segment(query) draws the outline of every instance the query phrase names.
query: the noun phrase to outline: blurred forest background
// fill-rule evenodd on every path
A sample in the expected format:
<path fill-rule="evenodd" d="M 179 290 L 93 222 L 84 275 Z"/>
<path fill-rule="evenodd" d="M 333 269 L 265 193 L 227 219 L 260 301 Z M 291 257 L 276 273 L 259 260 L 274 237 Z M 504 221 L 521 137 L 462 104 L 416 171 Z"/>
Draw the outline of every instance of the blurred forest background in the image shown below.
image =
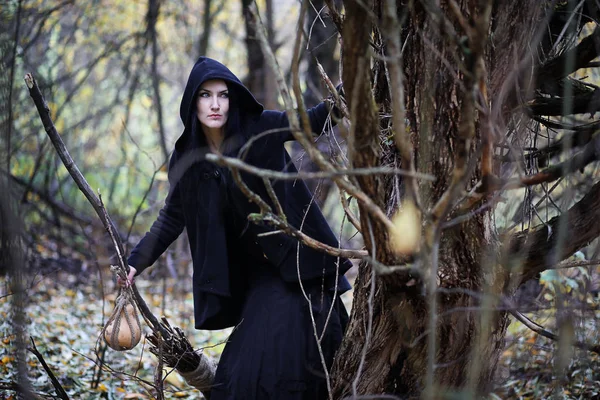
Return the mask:
<path fill-rule="evenodd" d="M 109 267 L 116 259 L 108 234 L 62 164 L 46 134 L 22 78 L 25 73 L 33 73 L 45 97 L 54 122 L 77 165 L 94 190 L 98 189 L 129 250 L 133 247 L 155 219 L 167 192 L 166 162 L 183 127 L 179 117 L 179 105 L 189 71 L 200 54 L 220 60 L 239 76 L 267 108 L 282 109 L 273 72 L 267 67 L 252 27 L 243 14 L 244 1 L 111 1 L 4 1 L 0 2 L 0 68 L 2 120 L 1 176 L 3 201 L 17 206 L 17 212 L 2 214 L 3 230 L 12 225 L 25 242 L 26 256 L 17 267 L 24 275 L 25 297 L 19 300 L 26 314 L 11 305 L 13 289 L 6 278 L 8 257 L 3 257 L 0 296 L 0 399 L 11 398 L 16 393 L 17 371 L 15 326 L 24 322 L 26 332 L 36 343 L 72 398 L 152 398 L 143 380 L 152 381 L 155 358 L 140 346 L 128 353 L 117 353 L 107 348 L 98 338 L 117 292 Z M 165 315 L 188 334 L 192 343 L 217 357 L 229 332 L 194 332 L 191 296 L 191 266 L 187 240 L 183 234 L 143 279 L 138 279 L 138 286 L 157 315 Z M 328 95 L 313 60 L 317 56 L 333 81 L 338 82 L 339 45 L 335 27 L 312 18 L 305 28 L 313 34 L 303 51 L 303 85 L 306 102 L 314 105 Z M 267 1 L 258 3 L 274 52 L 289 78 L 291 51 L 299 10 L 298 1 Z M 53 393 L 51 383 L 33 355 L 29 352 L 27 368 L 34 393 Z M 172 397 L 199 396 L 174 373 L 168 375 L 166 393 Z M 310 182 L 331 221 L 342 216 L 328 200 L 330 184 Z M 297 165 L 305 170 L 314 168 L 299 146 L 291 146 Z M 346 242 L 358 248 L 361 238 L 348 233 Z M 313 16 L 324 6 L 316 1 L 310 11 Z"/>
<path fill-rule="evenodd" d="M 0 163 L 0 222 L 2 229 L 0 263 L 0 399 L 16 398 L 18 391 L 46 399 L 55 395 L 51 381 L 32 351 L 37 348 L 71 398 L 100 399 L 153 399 L 156 360 L 141 344 L 129 353 L 108 350 L 99 336 L 117 291 L 109 266 L 116 257 L 106 231 L 66 171 L 48 139 L 22 78 L 26 72 L 34 74 L 48 103 L 55 124 L 76 163 L 93 188 L 98 189 L 129 250 L 154 221 L 167 193 L 166 161 L 182 129 L 178 105 L 191 66 L 200 54 L 218 59 L 237 74 L 267 108 L 284 108 L 273 71 L 256 38 L 256 32 L 243 10 L 249 1 L 73 0 L 0 0 Z M 488 182 L 487 203 L 473 202 L 469 213 L 446 213 L 446 231 L 477 213 L 491 217 L 499 241 L 544 227 L 549 239 L 554 219 L 594 190 L 598 178 L 595 116 L 598 91 L 596 2 L 558 2 L 508 1 L 504 12 L 494 5 L 490 48 L 500 51 L 503 21 L 518 20 L 526 45 L 513 47 L 514 60 L 486 58 L 490 82 L 489 97 L 502 92 L 504 80 L 523 90 L 511 99 L 511 116 L 494 144 L 495 175 L 539 178 L 510 188 L 511 181 Z M 459 314 L 485 309 L 518 311 L 501 330 L 505 337 L 496 341 L 500 359 L 485 393 L 489 398 L 556 399 L 600 398 L 598 331 L 600 280 L 597 261 L 600 250 L 595 234 L 548 266 L 526 269 L 526 279 L 501 284 L 511 302 L 460 304 Z M 217 358 L 229 332 L 194 331 L 190 284 L 191 265 L 185 237 L 181 237 L 137 284 L 153 311 L 183 328 L 194 345 Z M 341 46 L 336 25 L 328 16 L 316 17 L 328 2 L 315 0 L 306 5 L 300 63 L 302 97 L 311 106 L 329 95 L 315 64 L 318 60 L 333 83 L 340 83 L 341 47 L 347 46 L 348 63 L 356 60 L 351 30 L 346 31 Z M 355 103 L 353 126 L 368 120 L 369 106 L 376 103 L 379 159 L 398 167 L 391 122 L 392 95 L 398 84 L 381 65 L 390 60 L 382 39 L 393 30 L 382 17 L 381 29 L 365 35 L 371 55 L 365 77 L 374 98 Z M 404 16 L 418 27 L 401 31 L 401 37 L 421 37 L 433 69 L 443 70 L 450 64 L 479 65 L 467 62 L 475 41 L 467 34 L 438 52 L 439 41 L 428 39 L 429 25 L 415 23 L 423 14 L 436 23 L 447 17 L 458 30 L 475 26 L 485 2 L 464 2 L 460 4 L 469 22 L 462 21 L 451 0 L 443 3 L 441 15 L 427 1 Z M 269 42 L 288 82 L 292 82 L 293 50 L 301 4 L 295 0 L 257 1 Z M 416 56 L 418 45 L 405 39 L 407 69 L 407 110 L 427 107 L 426 96 L 436 103 L 444 90 L 449 97 L 460 91 L 446 86 L 447 77 L 430 74 Z M 343 224 L 344 212 L 336 185 L 326 179 L 308 182 L 336 232 L 342 231 L 342 247 L 361 250 L 364 238 L 350 223 Z M 449 140 L 431 134 L 428 144 L 414 150 L 429 151 L 438 145 L 448 151 L 417 164 L 417 170 L 437 177 L 451 174 L 458 164 L 451 163 L 461 112 L 451 109 L 456 123 L 448 124 L 436 113 L 435 126 L 444 128 Z M 547 74 L 534 89 L 523 89 L 531 81 L 510 78 L 522 72 L 522 48 L 542 48 L 530 61 Z M 165 398 L 201 398 L 175 372 L 165 371 Z M 391 185 L 378 187 L 384 199 L 378 203 L 390 216 L 411 187 L 396 192 Z M 560 58 L 588 36 L 594 43 L 583 62 Z M 429 129 L 418 111 L 406 115 L 406 132 L 417 135 Z M 316 169 L 299 144 L 289 147 L 297 166 L 304 171 Z M 402 385 L 389 376 L 407 373 L 393 363 L 381 374 L 390 393 Z M 394 285 L 384 279 L 377 295 L 400 298 L 411 290 L 394 291 Z M 463 199 L 478 193 L 478 179 L 486 174 L 478 170 L 476 178 L 462 180 L 466 189 Z M 363 8 L 363 18 L 380 19 L 384 2 L 374 1 L 372 8 Z M 588 95 L 585 105 L 552 103 L 573 95 Z M 423 207 L 442 197 L 424 181 L 417 190 L 434 198 Z M 480 286 L 443 285 L 448 275 L 441 274 L 440 288 L 479 290 Z M 449 68 L 456 82 L 470 75 L 462 67 Z M 333 158 L 340 157 L 325 140 L 318 148 Z M 474 392 L 451 391 L 445 398 L 470 398 Z M 358 303 L 365 314 L 373 298 L 363 294 Z M 421 288 L 417 272 L 401 285 Z M 562 169 L 549 170 L 555 179 L 540 178 L 538 174 L 554 164 Z M 580 231 L 560 231 L 563 239 L 584 237 Z M 365 270 L 359 290 L 367 290 L 371 269 Z M 361 11 L 348 9 L 346 25 L 350 24 Z M 595 208 L 588 213 L 591 225 L 600 225 Z M 346 152 L 345 136 L 336 130 L 334 136 Z M 507 263 L 526 260 L 532 255 L 520 253 Z M 479 130 L 486 120 L 479 116 L 476 140 L 483 140 Z M 466 379 L 449 386 L 479 386 Z M 428 292 L 427 274 L 422 275 L 422 293 Z M 577 157 L 579 148 L 589 153 L 583 162 Z M 364 368 L 363 374 L 379 374 L 378 368 Z M 350 311 L 353 299 L 351 293 L 344 298 Z M 459 316 L 450 322 L 458 327 L 464 322 Z M 360 209 L 353 200 L 349 206 L 357 215 Z M 472 154 L 481 155 L 481 147 L 473 146 Z M 392 266 L 399 259 L 381 259 Z M 421 72 L 425 82 L 414 83 Z M 439 321 L 450 311 L 440 310 Z M 363 227 L 367 213 L 360 210 Z M 480 343 L 469 334 L 468 343 Z M 376 254 L 391 254 L 388 247 Z M 432 249 L 424 239 L 423 249 Z"/>

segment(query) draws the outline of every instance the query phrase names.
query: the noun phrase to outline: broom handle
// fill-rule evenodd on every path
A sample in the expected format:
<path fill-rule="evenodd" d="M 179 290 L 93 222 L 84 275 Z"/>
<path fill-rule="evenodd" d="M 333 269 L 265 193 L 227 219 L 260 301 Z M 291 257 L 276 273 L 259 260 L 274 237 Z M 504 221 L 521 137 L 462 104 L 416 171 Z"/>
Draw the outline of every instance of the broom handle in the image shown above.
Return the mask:
<path fill-rule="evenodd" d="M 104 206 L 100 197 L 96 195 L 78 168 L 68 151 L 51 118 L 49 108 L 32 74 L 27 73 L 24 78 L 45 130 L 65 167 L 81 191 L 85 196 L 93 207 L 110 236 L 118 256 L 119 267 L 117 273 L 126 280 L 129 267 L 124 258 L 124 246 L 116 228 Z M 167 333 L 153 314 L 141 296 L 134 283 L 131 287 L 136 302 L 144 318 L 148 321 L 152 329 L 160 331 L 163 337 L 167 337 Z"/>

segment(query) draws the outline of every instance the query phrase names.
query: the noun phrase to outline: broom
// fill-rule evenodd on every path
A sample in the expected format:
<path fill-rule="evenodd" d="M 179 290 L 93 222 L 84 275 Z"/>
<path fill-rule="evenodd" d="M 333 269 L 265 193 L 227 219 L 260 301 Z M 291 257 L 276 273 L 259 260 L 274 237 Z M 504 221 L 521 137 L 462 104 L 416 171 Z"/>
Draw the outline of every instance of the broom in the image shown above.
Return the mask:
<path fill-rule="evenodd" d="M 215 363 L 199 351 L 195 351 L 181 329 L 176 327 L 172 327 L 164 317 L 161 322 L 153 315 L 134 284 L 125 290 L 130 290 L 135 303 L 146 321 L 152 330 L 152 334 L 148 338 L 150 345 L 150 351 L 159 358 L 159 365 L 163 362 L 168 366 L 176 369 L 184 378 L 191 385 L 202 391 L 207 399 L 210 395 L 210 386 L 213 382 L 216 368 Z M 118 256 L 118 265 L 115 272 L 125 281 L 129 268 L 124 258 L 124 247 L 115 227 L 106 210 L 100 196 L 95 194 L 71 157 L 50 116 L 49 108 L 32 74 L 26 74 L 24 78 L 43 125 L 62 162 L 77 185 L 93 207 L 110 236 Z"/>

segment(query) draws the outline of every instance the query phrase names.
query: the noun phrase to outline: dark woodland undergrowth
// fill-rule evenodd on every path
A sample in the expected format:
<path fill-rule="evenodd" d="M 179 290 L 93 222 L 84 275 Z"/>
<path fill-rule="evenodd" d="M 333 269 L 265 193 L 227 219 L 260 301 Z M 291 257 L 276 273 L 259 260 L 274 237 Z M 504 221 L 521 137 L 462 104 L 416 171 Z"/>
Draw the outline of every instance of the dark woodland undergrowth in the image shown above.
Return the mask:
<path fill-rule="evenodd" d="M 147 351 L 145 339 L 133 351 L 117 352 L 107 348 L 101 361 L 104 345 L 99 335 L 104 322 L 112 310 L 117 288 L 109 275 L 103 279 L 103 287 L 98 276 L 88 271 L 84 277 L 60 271 L 28 277 L 27 334 L 31 337 L 58 379 L 72 399 L 153 399 L 153 391 L 148 382 L 152 382 L 156 364 L 156 358 Z M 557 372 L 555 343 L 532 332 L 518 322 L 512 322 L 495 387 L 489 399 L 600 399 L 600 359 L 597 354 L 574 349 L 564 370 Z M 581 289 L 589 285 L 594 275 L 588 269 L 580 268 L 568 275 L 556 271 L 544 275 L 525 296 L 530 312 L 528 316 L 548 329 L 555 330 L 555 301 L 558 292 L 579 321 L 589 321 L 590 326 L 582 326 L 577 332 L 583 332 L 588 342 L 596 343 L 600 335 L 595 322 L 600 316 L 600 299 L 593 290 L 584 295 Z M 165 315 L 171 323 L 183 328 L 195 347 L 203 347 L 208 354 L 217 359 L 230 331 L 197 331 L 193 329 L 192 297 L 182 281 L 177 284 L 173 278 L 145 279 L 136 280 L 140 291 L 156 315 Z M 12 323 L 12 303 L 7 278 L 0 278 L 0 387 L 8 385 L 16 380 L 15 341 Z M 49 378 L 34 355 L 28 352 L 27 369 L 33 390 L 43 398 L 57 398 Z M 202 399 L 201 394 L 189 386 L 173 371 L 165 370 L 165 399 L 179 398 Z M 0 389 L 0 400 L 16 398 L 14 392 L 4 389 Z M 344 295 L 349 310 L 351 295 Z M 102 365 L 100 379 L 97 372 Z"/>

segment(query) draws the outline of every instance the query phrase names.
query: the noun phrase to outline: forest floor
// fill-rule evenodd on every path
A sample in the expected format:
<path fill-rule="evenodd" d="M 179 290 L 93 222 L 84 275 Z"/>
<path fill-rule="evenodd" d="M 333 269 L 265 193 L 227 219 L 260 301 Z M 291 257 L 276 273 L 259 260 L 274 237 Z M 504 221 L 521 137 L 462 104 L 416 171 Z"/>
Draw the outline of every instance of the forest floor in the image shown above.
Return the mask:
<path fill-rule="evenodd" d="M 112 310 L 116 291 L 114 283 L 108 279 L 103 286 L 101 280 L 92 276 L 84 283 L 69 273 L 56 272 L 43 276 L 30 277 L 26 310 L 27 320 L 27 332 L 64 388 L 72 399 L 154 399 L 149 382 L 153 382 L 156 359 L 148 350 L 144 339 L 132 351 L 120 352 L 107 349 L 103 358 L 99 356 L 104 343 L 100 338 L 100 330 Z M 582 350 L 573 350 L 570 346 L 558 352 L 556 344 L 532 332 L 519 323 L 513 322 L 509 329 L 506 348 L 502 356 L 498 382 L 490 399 L 600 399 L 600 360 L 597 354 Z M 169 279 L 154 281 L 139 279 L 137 284 L 143 296 L 156 315 L 165 315 L 173 325 L 181 326 L 195 348 L 205 348 L 205 353 L 217 359 L 230 331 L 197 331 L 193 329 L 192 299 L 189 290 L 182 290 L 181 284 Z M 12 301 L 5 278 L 0 278 L 0 387 L 7 386 L 15 380 L 16 370 Z M 34 392 L 45 398 L 57 398 L 48 376 L 32 353 L 27 352 L 28 373 Z M 190 387 L 175 373 L 165 370 L 165 398 L 202 399 L 200 393 Z M 554 312 L 537 310 L 535 317 L 541 323 L 551 323 Z M 0 400 L 14 399 L 14 392 L 0 389 Z M 582 331 L 597 338 L 597 327 L 589 325 Z M 598 320 L 598 311 L 593 311 L 592 321 Z M 351 295 L 346 294 L 345 299 L 349 308 Z M 598 306 L 594 299 L 589 298 L 590 306 Z"/>

